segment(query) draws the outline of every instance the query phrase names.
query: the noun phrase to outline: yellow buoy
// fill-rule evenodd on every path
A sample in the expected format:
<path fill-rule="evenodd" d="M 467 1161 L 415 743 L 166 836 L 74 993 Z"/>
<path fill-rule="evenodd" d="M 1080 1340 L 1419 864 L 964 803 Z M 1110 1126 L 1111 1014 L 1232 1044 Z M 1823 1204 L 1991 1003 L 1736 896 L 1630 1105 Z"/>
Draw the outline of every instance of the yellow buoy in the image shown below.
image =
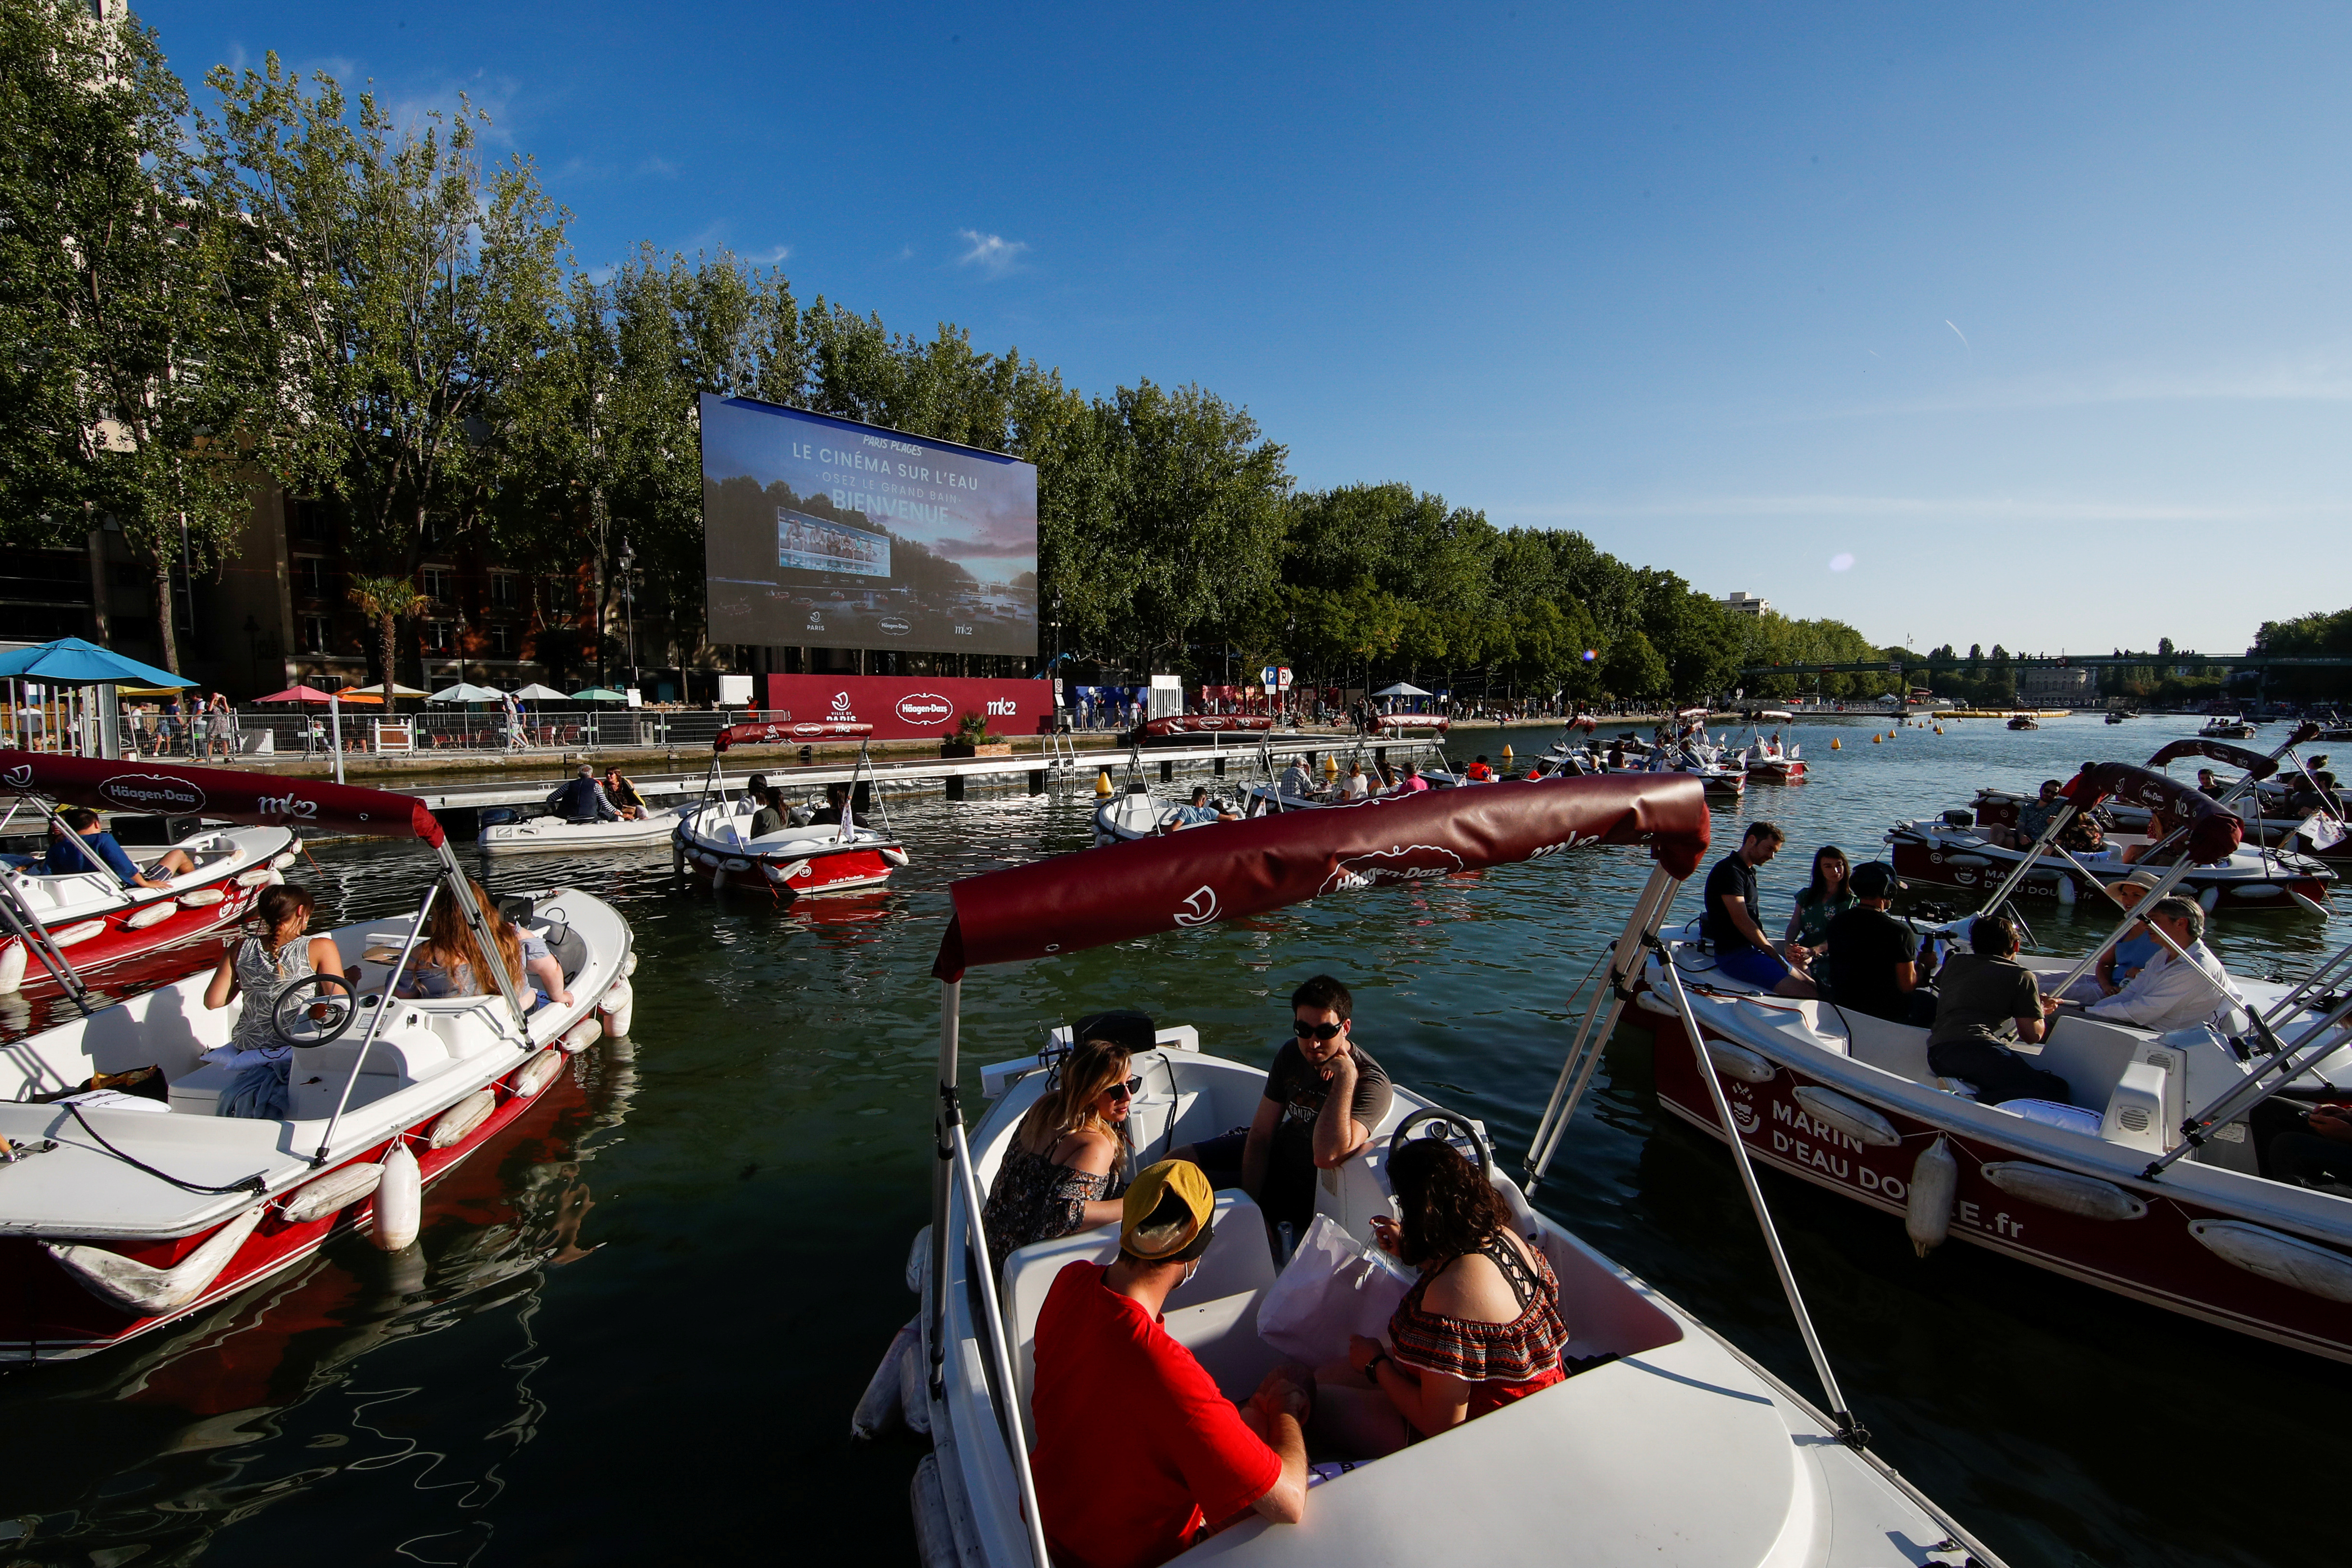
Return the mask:
<path fill-rule="evenodd" d="M 1323 770 L 1328 779 L 1337 778 L 1339 771 L 1339 766 L 1336 759 L 1336 754 L 1327 754 Z"/>
<path fill-rule="evenodd" d="M 1832 750 L 1842 749 L 1842 740 L 1833 737 L 1831 744 Z"/>
<path fill-rule="evenodd" d="M 1874 735 L 1871 737 L 1874 744 L 1881 744 L 1885 737 L 1879 735 Z"/>
<path fill-rule="evenodd" d="M 1115 792 L 1114 788 L 1108 768 L 1098 771 L 1095 792 L 1097 798 L 1110 798 Z"/>
<path fill-rule="evenodd" d="M 1505 764 L 1508 765 L 1514 760 L 1514 751 L 1510 745 L 1507 742 L 1503 748 L 1502 755 Z"/>
<path fill-rule="evenodd" d="M 1935 733 L 1940 736 L 1945 732 L 1941 725 L 1935 726 Z"/>

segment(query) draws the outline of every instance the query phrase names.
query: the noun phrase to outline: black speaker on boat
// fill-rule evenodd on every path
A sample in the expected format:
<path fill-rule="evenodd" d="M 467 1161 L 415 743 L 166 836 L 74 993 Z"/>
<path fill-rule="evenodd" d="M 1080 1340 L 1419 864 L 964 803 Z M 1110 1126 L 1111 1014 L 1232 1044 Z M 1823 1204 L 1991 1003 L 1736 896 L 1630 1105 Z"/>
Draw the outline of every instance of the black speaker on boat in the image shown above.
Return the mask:
<path fill-rule="evenodd" d="M 108 828 L 118 842 L 125 845 L 153 846 L 173 843 L 197 831 L 201 824 L 199 817 L 193 815 L 116 814 L 109 820 Z"/>
<path fill-rule="evenodd" d="M 1966 828 L 1974 824 L 1974 813 L 1965 809 L 1948 809 L 1942 814 L 1942 820 L 1946 825 L 1958 828 Z"/>

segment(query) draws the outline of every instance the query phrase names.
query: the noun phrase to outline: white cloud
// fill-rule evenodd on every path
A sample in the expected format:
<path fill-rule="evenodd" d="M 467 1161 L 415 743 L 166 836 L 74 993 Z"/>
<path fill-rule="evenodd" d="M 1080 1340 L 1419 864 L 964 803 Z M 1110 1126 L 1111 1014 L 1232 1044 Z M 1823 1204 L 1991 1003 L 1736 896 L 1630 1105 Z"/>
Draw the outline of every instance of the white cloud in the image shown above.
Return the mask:
<path fill-rule="evenodd" d="M 997 235 L 983 235 L 973 229 L 957 230 L 958 236 L 970 246 L 958 259 L 960 265 L 977 265 L 990 277 L 1001 277 L 1016 267 L 1020 256 L 1031 248 L 1025 242 L 1009 241 Z"/>
<path fill-rule="evenodd" d="M 746 258 L 756 265 L 771 266 L 778 264 L 787 258 L 792 253 L 790 246 L 779 245 L 767 252 L 751 256 Z"/>
<path fill-rule="evenodd" d="M 666 179 L 678 178 L 679 171 L 676 164 L 656 155 L 649 155 L 640 160 L 636 166 L 636 172 L 643 175 Z"/>

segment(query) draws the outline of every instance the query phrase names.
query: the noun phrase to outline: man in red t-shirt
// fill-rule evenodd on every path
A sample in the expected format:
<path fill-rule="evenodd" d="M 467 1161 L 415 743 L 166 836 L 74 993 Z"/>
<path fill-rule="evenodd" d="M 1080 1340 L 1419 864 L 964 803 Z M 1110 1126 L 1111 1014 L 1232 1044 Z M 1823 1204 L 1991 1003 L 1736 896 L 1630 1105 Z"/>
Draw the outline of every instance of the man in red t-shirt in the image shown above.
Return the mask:
<path fill-rule="evenodd" d="M 1303 1516 L 1307 1460 L 1300 1421 L 1307 1407 L 1305 1391 L 1278 1369 L 1242 1409 L 1223 1398 L 1205 1369 L 1160 1326 L 1164 1301 L 1193 1270 L 1213 1239 L 1213 1194 L 1205 1176 L 1190 1161 L 1170 1160 L 1141 1172 L 1124 1199 L 1119 1257 L 1111 1266 L 1071 1262 L 1056 1278 L 1036 1320 L 1033 1409 L 1036 1438 L 1032 1461 L 1045 1534 L 1061 1568 L 1152 1568 L 1189 1547 L 1212 1527 L 1250 1508 L 1274 1522 L 1295 1523 Z"/>

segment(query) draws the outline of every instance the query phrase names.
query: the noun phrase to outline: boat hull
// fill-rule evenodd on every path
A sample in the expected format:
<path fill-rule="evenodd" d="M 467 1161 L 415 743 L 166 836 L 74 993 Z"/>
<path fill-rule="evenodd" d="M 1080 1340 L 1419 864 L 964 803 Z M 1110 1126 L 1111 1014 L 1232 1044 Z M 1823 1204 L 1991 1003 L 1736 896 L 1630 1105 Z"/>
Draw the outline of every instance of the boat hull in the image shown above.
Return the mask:
<path fill-rule="evenodd" d="M 1904 1221 L 1916 1164 L 1937 1134 L 1947 1138 L 1959 1177 L 1949 1213 L 1948 1237 L 2176 1312 L 2332 1359 L 2352 1362 L 2352 1307 L 2268 1279 L 2226 1261 L 2191 1233 L 2200 1221 L 2232 1221 L 2276 1227 L 2279 1220 L 2206 1205 L 2175 1186 L 2150 1182 L 2129 1188 L 2147 1204 L 2146 1215 L 2133 1219 L 2092 1218 L 2033 1201 L 1992 1183 L 1983 1167 L 2005 1161 L 2051 1166 L 2048 1154 L 1922 1119 L 1886 1101 L 1872 1099 L 1853 1079 L 1816 1075 L 1776 1054 L 1772 1077 L 1759 1084 L 1718 1074 L 1741 1139 L 1754 1160 Z M 1718 1139 L 1724 1136 L 1680 1019 L 1658 1011 L 1659 998 L 1647 995 L 1625 1018 L 1654 1032 L 1655 1092 L 1670 1113 Z M 1892 1125 L 1901 1141 L 1892 1145 L 1874 1145 L 1819 1119 L 1797 1096 L 1804 1088 L 1861 1102 Z M 1759 1052 L 1758 1040 L 1708 1030 L 1708 1035 Z"/>
<path fill-rule="evenodd" d="M 103 929 L 64 946 L 61 952 L 78 975 L 116 989 L 173 980 L 216 959 L 216 952 L 201 939 L 242 923 L 264 887 L 281 878 L 271 875 L 271 862 L 292 848 L 295 837 L 286 830 L 243 829 L 245 852 L 205 873 L 184 879 L 167 891 L 138 889 L 96 906 L 40 913 L 52 936 L 98 919 Z M 27 953 L 19 990 L 28 996 L 58 993 L 61 987 L 37 956 Z M 130 924 L 165 904 L 173 907 L 169 916 L 142 926 Z M 187 904 L 189 894 L 217 891 L 218 902 Z M 0 956 L 23 945 L 13 936 L 0 942 Z"/>
<path fill-rule="evenodd" d="M 793 898 L 871 888 L 885 884 L 898 867 L 905 862 L 904 851 L 893 841 L 865 837 L 840 844 L 802 840 L 787 850 L 758 850 L 717 842 L 689 831 L 682 824 L 674 837 L 674 859 L 681 871 L 702 873 L 713 885 L 761 890 L 778 897 Z"/>
<path fill-rule="evenodd" d="M 1951 847 L 1934 841 L 1899 833 L 1889 837 L 1889 858 L 1898 875 L 1907 882 L 1979 894 L 1997 887 L 2022 856 L 1990 846 Z M 2274 875 L 2260 877 L 2189 871 L 2179 884 L 2202 902 L 2210 893 L 2213 907 L 2284 910 L 2300 908 L 2290 893 L 2317 904 L 2326 899 L 2331 880 L 2283 867 Z M 2098 894 L 2098 883 L 2063 861 L 2053 863 L 2046 858 L 2019 883 L 2018 894 L 2058 898 L 2064 902 Z M 2117 881 L 2136 869 L 2117 862 L 2111 866 Z"/>

